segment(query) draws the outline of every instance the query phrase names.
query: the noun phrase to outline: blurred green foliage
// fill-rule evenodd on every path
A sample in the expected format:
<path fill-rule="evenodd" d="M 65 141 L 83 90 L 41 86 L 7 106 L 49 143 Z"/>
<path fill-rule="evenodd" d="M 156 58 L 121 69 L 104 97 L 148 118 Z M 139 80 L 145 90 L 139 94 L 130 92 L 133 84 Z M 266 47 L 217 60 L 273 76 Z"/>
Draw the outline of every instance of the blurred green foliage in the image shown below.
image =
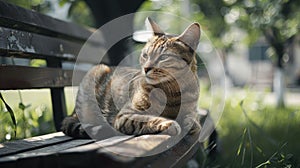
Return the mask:
<path fill-rule="evenodd" d="M 47 15 L 51 13 L 56 12 L 55 9 L 55 5 L 59 5 L 60 7 L 67 6 L 68 13 L 67 18 L 59 18 L 62 19 L 68 19 L 74 22 L 84 26 L 88 26 L 93 27 L 94 25 L 94 19 L 89 8 L 87 6 L 84 0 L 3 0 L 5 1 L 22 7 L 28 9 L 32 9 L 36 11 Z"/>
<path fill-rule="evenodd" d="M 240 47 L 240 43 L 250 46 L 259 41 L 267 42 L 268 46 L 268 50 L 265 54 L 269 56 L 276 70 L 283 73 L 285 66 L 293 65 L 295 60 L 294 47 L 300 39 L 295 37 L 299 36 L 300 24 L 300 0 L 211 0 L 190 0 L 186 1 L 174 0 L 160 0 L 158 1 L 148 1 L 141 7 L 140 11 L 146 10 L 150 10 L 168 12 L 184 17 L 190 20 L 194 20 L 200 23 L 203 31 L 209 38 L 221 57 L 225 67 L 225 72 L 228 73 L 227 68 L 227 54 L 233 49 Z M 162 23 L 166 23 L 160 25 L 178 28 L 181 23 L 177 20 L 173 20 L 169 18 L 161 18 L 158 16 L 156 20 L 158 20 Z M 274 72 L 274 83 L 285 83 L 284 79 L 277 76 L 280 73 L 275 73 L 275 69 Z M 278 94 L 278 99 L 277 106 L 284 106 L 284 98 L 280 95 L 284 94 Z M 276 93 L 284 93 L 284 86 L 282 87 L 274 87 Z M 245 57 L 246 55 L 236 55 Z M 189 5 L 189 9 L 185 7 Z M 230 73 L 226 75 L 230 77 Z"/>
<path fill-rule="evenodd" d="M 282 68 L 286 62 L 283 58 L 285 54 L 288 54 L 288 51 L 294 42 L 297 35 L 299 35 L 300 23 L 300 13 L 299 9 L 300 5 L 300 1 L 294 0 L 270 0 L 258 1 L 249 0 L 245 1 L 238 1 L 231 4 L 231 8 L 236 8 L 238 16 L 237 20 L 235 24 L 236 25 L 247 32 L 248 36 L 248 42 L 252 43 L 256 41 L 259 36 L 263 36 L 274 52 L 270 52 L 269 56 L 273 59 L 276 66 Z"/>
<path fill-rule="evenodd" d="M 277 108 L 269 104 L 265 104 L 265 94 L 269 94 L 268 92 L 264 93 L 257 93 L 250 89 L 245 88 L 244 90 L 232 91 L 226 100 L 224 110 L 221 118 L 217 125 L 217 129 L 219 136 L 219 151 L 220 151 L 215 160 L 210 160 L 204 155 L 199 152 L 197 159 L 205 167 L 299 167 L 300 155 L 300 146 L 298 145 L 298 141 L 300 133 L 299 127 L 300 119 L 300 106 L 293 106 L 286 108 Z M 204 88 L 201 89 L 202 99 L 200 99 L 201 107 L 209 107 L 209 102 L 211 101 L 210 90 Z"/>
<path fill-rule="evenodd" d="M 86 26 L 92 27 L 96 24 L 93 23 L 95 22 L 94 19 L 93 15 L 92 15 L 90 10 L 84 1 L 85 0 L 59 0 L 59 2 L 58 2 L 60 6 L 69 5 L 70 5 L 69 9 L 68 10 L 68 17 L 73 21 L 79 24 Z"/>
<path fill-rule="evenodd" d="M 182 1 L 175 0 L 173 1 L 169 1 L 165 0 L 167 1 L 145 1 L 141 6 L 138 11 L 141 12 L 146 11 L 156 11 L 152 13 L 151 18 L 156 22 L 167 32 L 171 32 L 175 34 L 178 34 L 182 32 L 186 27 L 186 25 L 181 25 L 180 20 L 178 20 L 177 16 L 182 16 L 181 11 L 182 11 L 180 6 L 181 6 Z M 134 25 L 136 30 L 140 30 L 144 28 L 136 26 L 144 26 L 146 16 L 147 18 L 149 14 L 150 13 L 140 13 L 137 15 L 135 15 L 135 20 Z M 167 15 L 161 15 L 160 11 L 161 12 L 168 14 L 167 13 L 175 16 L 176 17 L 171 16 L 167 18 Z"/>
<path fill-rule="evenodd" d="M 41 4 L 45 3 L 45 0 L 3 0 L 12 4 L 15 4 L 21 7 L 25 8 L 30 9 L 35 6 L 37 6 Z"/>
<path fill-rule="evenodd" d="M 42 67 L 46 66 L 46 60 L 40 59 L 32 59 L 30 62 L 30 66 L 35 67 Z"/>
<path fill-rule="evenodd" d="M 257 41 L 262 36 L 267 40 L 273 52 L 269 52 L 276 65 L 282 67 L 281 63 L 284 63 L 282 59 L 284 54 L 285 54 L 297 35 L 299 35 L 300 21 L 300 1 L 296 0 L 213 0 L 190 0 L 190 10 L 185 12 L 184 5 L 185 1 L 175 0 L 162 0 L 158 1 L 146 1 L 140 9 L 140 11 L 144 11 L 149 10 L 169 12 L 176 15 L 182 16 L 188 19 L 197 21 L 201 23 L 202 28 L 210 38 L 212 42 L 217 48 L 226 52 L 230 51 L 235 43 L 241 41 L 248 45 L 251 45 Z M 245 37 L 235 35 L 237 28 L 244 33 L 246 33 Z M 170 25 L 178 25 L 178 21 L 169 21 Z M 188 15 L 187 12 L 191 12 Z"/>
<path fill-rule="evenodd" d="M 2 101 L 0 101 L 0 142 L 11 140 L 20 139 L 50 133 L 55 131 L 52 117 L 52 113 L 49 109 L 45 104 L 41 104 L 37 106 L 33 107 L 30 104 L 24 105 L 21 101 L 18 106 L 10 106 L 12 109 L 16 118 L 17 127 L 16 128 L 16 137 L 14 132 L 15 130 L 14 125 L 9 114 L 7 109 Z M 5 93 L 4 95 L 4 101 L 5 99 Z M 12 102 L 6 102 L 9 104 Z M 29 101 L 31 100 L 26 100 Z"/>
<path fill-rule="evenodd" d="M 68 14 L 71 19 L 72 20 L 77 23 L 83 25 L 92 27 L 96 24 L 95 23 L 92 13 L 91 15 L 91 12 L 84 1 L 77 1 L 79 0 L 72 2 L 69 10 L 69 14 Z"/>
<path fill-rule="evenodd" d="M 139 10 L 140 11 L 158 11 L 170 13 L 174 15 L 180 16 L 187 19 L 196 21 L 200 23 L 203 31 L 208 35 L 212 42 L 217 48 L 226 50 L 230 50 L 234 41 L 233 38 L 228 38 L 230 35 L 230 25 L 224 19 L 224 15 L 226 6 L 228 6 L 224 1 L 212 0 L 192 0 L 187 4 L 188 1 L 173 0 L 163 0 L 159 1 L 145 1 Z M 180 33 L 186 27 L 181 27 L 177 20 L 166 18 L 160 17 L 158 12 L 158 16 L 154 16 L 156 21 L 165 28 L 168 28 L 168 32 L 176 32 Z M 143 22 L 142 20 L 139 21 Z"/>

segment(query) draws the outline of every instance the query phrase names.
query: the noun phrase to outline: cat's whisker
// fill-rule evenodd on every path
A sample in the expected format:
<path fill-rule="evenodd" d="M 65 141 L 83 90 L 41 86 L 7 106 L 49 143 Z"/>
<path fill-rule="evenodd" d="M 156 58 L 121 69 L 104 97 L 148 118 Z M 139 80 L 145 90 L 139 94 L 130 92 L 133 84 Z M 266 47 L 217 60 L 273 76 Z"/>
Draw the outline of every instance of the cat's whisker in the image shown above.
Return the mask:
<path fill-rule="evenodd" d="M 131 82 L 138 79 L 144 77 L 142 76 L 138 75 L 136 76 L 130 80 L 128 81 L 127 85 L 130 85 Z"/>
<path fill-rule="evenodd" d="M 140 75 L 137 74 L 140 72 L 130 72 L 125 75 L 122 75 L 122 78 L 125 79 L 129 76 L 131 75 L 136 77 Z M 117 72 L 113 75 L 119 75 Z"/>

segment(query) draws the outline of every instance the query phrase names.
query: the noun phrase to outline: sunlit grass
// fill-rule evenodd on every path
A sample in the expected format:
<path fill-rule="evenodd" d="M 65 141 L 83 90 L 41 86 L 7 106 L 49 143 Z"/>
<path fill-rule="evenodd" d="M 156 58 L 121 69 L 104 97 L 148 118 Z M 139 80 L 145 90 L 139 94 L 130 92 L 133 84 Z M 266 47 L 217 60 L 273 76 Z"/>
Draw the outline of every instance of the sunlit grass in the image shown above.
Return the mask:
<path fill-rule="evenodd" d="M 299 127 L 300 119 L 300 106 L 291 106 L 284 108 L 277 108 L 273 105 L 265 104 L 265 99 L 264 95 L 269 93 L 261 93 L 259 94 L 250 90 L 245 89 L 229 96 L 228 96 L 222 116 L 217 125 L 217 129 L 219 136 L 219 148 L 220 152 L 215 160 L 208 160 L 204 165 L 203 163 L 202 154 L 198 158 L 200 163 L 207 167 L 295 167 L 300 166 L 298 162 L 300 159 L 300 145 L 298 144 L 300 137 L 300 131 Z M 206 104 L 200 103 L 203 108 Z M 207 92 L 207 90 L 203 90 L 203 92 Z"/>

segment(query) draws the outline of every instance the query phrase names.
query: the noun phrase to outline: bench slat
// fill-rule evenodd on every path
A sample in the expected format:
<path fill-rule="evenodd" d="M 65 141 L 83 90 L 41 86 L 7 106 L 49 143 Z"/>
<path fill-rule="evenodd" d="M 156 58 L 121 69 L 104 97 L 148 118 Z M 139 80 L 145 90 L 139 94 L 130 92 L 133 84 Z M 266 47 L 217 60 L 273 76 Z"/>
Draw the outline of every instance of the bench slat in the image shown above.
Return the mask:
<path fill-rule="evenodd" d="M 7 56 L 7 57 L 11 56 L 23 58 L 30 58 L 49 59 L 58 57 L 63 60 L 75 61 L 78 54 L 83 44 L 84 43 L 77 43 L 69 41 L 46 36 L 12 29 L 0 27 L 0 39 L 7 39 L 0 42 L 0 48 L 3 52 L 2 56 Z"/>
<path fill-rule="evenodd" d="M 42 34 L 55 37 L 61 37 L 66 39 L 84 41 L 91 35 L 90 31 L 81 27 L 76 24 L 69 22 L 67 22 L 52 18 L 34 11 L 29 10 L 16 6 L 10 4 L 2 1 L 0 1 L 0 26 L 10 27 L 14 27 L 15 29 Z"/>
<path fill-rule="evenodd" d="M 153 167 L 161 167 L 159 166 L 166 167 L 184 167 L 184 166 L 194 155 L 201 148 L 201 144 L 198 140 L 199 136 L 199 134 L 194 134 L 196 135 L 191 135 L 187 136 L 183 139 L 171 149 L 162 154 L 160 154 L 154 158 L 150 165 Z"/>
<path fill-rule="evenodd" d="M 67 86 L 78 85 L 85 74 L 85 72 L 81 71 L 76 71 L 76 78 L 72 82 L 73 70 L 63 70 L 59 68 L 30 67 L 22 66 L 4 65 L 0 65 L 0 73 L 1 71 L 0 80 L 0 89 L 23 89 L 46 88 L 52 88 L 63 87 Z"/>
<path fill-rule="evenodd" d="M 174 167 L 183 166 L 186 161 L 192 157 L 195 152 L 199 149 L 198 135 L 187 136 L 174 146 L 170 148 L 166 146 L 172 138 L 167 135 L 145 135 L 137 137 L 129 136 L 121 136 L 109 138 L 101 141 L 95 142 L 92 140 L 75 140 L 60 133 L 56 133 L 41 137 L 30 141 L 38 146 L 33 146 L 29 142 L 22 145 L 28 147 L 22 150 L 16 151 L 14 147 L 13 142 L 9 142 L 14 151 L 10 153 L 6 153 L 4 157 L 0 158 L 0 165 L 13 166 L 17 167 L 26 165 L 33 168 L 36 167 L 49 167 L 53 166 L 60 167 L 92 167 L 99 164 L 102 166 L 117 167 L 168 167 Z M 168 150 L 152 155 L 147 156 L 147 154 L 162 148 Z M 15 141 L 14 144 L 22 144 L 24 140 Z M 6 143 L 4 143 L 5 149 L 10 149 Z"/>
<path fill-rule="evenodd" d="M 101 155 L 105 153 L 112 153 L 117 154 L 117 156 L 121 155 L 130 158 L 129 161 L 133 157 L 138 157 L 143 156 L 148 154 L 157 147 L 170 138 L 170 136 L 166 135 L 142 135 L 144 136 L 135 137 L 126 141 L 124 141 L 118 144 L 114 144 L 113 146 L 107 146 L 104 148 L 102 148 L 97 152 Z M 102 146 L 102 142 L 98 142 L 99 145 Z M 120 158 L 116 157 L 115 159 L 117 160 Z"/>
<path fill-rule="evenodd" d="M 18 153 L 14 155 L 11 155 L 3 157 L 0 158 L 0 163 L 3 162 L 9 162 L 16 161 L 20 159 L 42 157 L 43 155 L 43 157 L 55 154 L 61 151 L 71 148 L 83 145 L 89 144 L 94 142 L 93 140 L 83 139 L 76 139 L 68 141 L 64 141 L 56 142 L 59 144 L 51 144 L 51 146 L 41 147 L 40 145 L 38 149 L 36 149 Z"/>
<path fill-rule="evenodd" d="M 118 141 L 118 143 L 108 144 L 103 142 L 109 142 L 111 139 L 73 148 L 63 151 L 59 153 L 59 157 L 64 160 L 73 161 L 71 162 L 63 162 L 63 167 L 69 167 L 73 164 L 79 167 L 87 167 L 95 165 L 97 163 L 101 163 L 102 166 L 117 167 L 179 167 L 184 165 L 200 148 L 200 144 L 198 140 L 199 134 L 196 134 L 191 136 L 187 136 L 183 139 L 177 144 L 169 149 L 167 149 L 168 140 L 172 140 L 170 136 L 164 135 L 146 135 L 137 137 L 129 138 L 124 141 Z M 144 157 L 146 154 L 150 154 L 154 151 L 161 151 L 160 148 L 164 148 L 168 150 L 161 153 Z M 80 161 L 80 159 L 83 155 L 90 158 L 88 163 Z M 142 157 L 132 157 L 134 156 L 144 156 Z"/>
<path fill-rule="evenodd" d="M 61 155 L 73 153 L 92 152 L 90 151 L 95 152 L 100 148 L 98 147 L 106 147 L 121 143 L 130 139 L 134 138 L 134 136 L 117 136 L 113 137 L 103 140 L 87 145 L 83 146 L 81 146 L 73 148 L 60 152 Z"/>
<path fill-rule="evenodd" d="M 99 156 L 106 156 L 104 160 L 105 160 L 110 163 L 112 163 L 111 162 L 116 164 L 120 162 L 123 164 L 122 167 L 129 167 L 127 166 L 136 167 L 147 167 L 145 166 L 152 167 L 181 167 L 194 155 L 197 150 L 199 150 L 200 144 L 198 140 L 199 134 L 194 134 L 196 135 L 189 135 L 187 136 L 171 148 L 167 147 L 170 142 L 167 141 L 159 145 L 152 149 L 152 151 L 161 151 L 160 147 L 161 148 L 168 149 L 165 151 L 157 154 L 139 158 L 139 157 L 133 159 L 129 157 L 125 158 L 123 157 L 125 156 L 119 156 L 115 155 L 112 153 L 101 153 L 103 154 Z M 146 139 L 146 144 L 148 140 Z M 168 139 L 171 140 L 173 139 Z M 118 167 L 120 166 L 115 166 Z"/>
<path fill-rule="evenodd" d="M 57 133 L 48 134 L 30 138 L 8 142 L 6 142 L 2 144 L 0 144 L 0 155 L 1 157 L 14 154 L 17 153 L 22 152 L 47 146 L 54 144 L 68 141 L 73 139 L 73 138 L 66 136 L 61 132 L 57 132 Z"/>

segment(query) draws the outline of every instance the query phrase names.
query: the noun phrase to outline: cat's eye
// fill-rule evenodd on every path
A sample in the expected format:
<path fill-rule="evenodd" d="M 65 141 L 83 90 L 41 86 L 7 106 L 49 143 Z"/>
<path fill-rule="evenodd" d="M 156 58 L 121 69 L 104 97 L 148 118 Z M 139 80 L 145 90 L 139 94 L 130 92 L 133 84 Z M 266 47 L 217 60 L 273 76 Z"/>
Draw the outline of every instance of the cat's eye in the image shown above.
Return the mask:
<path fill-rule="evenodd" d="M 161 60 L 165 60 L 170 56 L 168 55 L 164 55 L 166 54 L 162 55 L 161 55 L 159 59 Z"/>
<path fill-rule="evenodd" d="M 148 58 L 148 54 L 144 53 L 143 52 L 142 56 L 145 60 L 146 59 Z"/>

